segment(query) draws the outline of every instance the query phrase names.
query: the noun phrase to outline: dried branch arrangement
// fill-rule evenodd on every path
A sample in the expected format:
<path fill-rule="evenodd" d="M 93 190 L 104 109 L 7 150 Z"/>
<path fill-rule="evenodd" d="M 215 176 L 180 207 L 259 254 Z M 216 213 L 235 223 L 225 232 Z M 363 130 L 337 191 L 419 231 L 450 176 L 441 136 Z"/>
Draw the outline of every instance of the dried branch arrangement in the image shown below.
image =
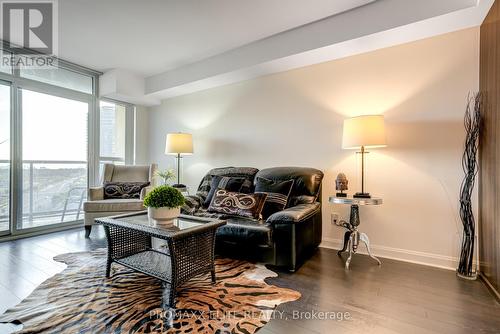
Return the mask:
<path fill-rule="evenodd" d="M 482 120 L 481 116 L 482 102 L 482 97 L 480 93 L 476 93 L 468 97 L 468 101 L 464 119 L 464 125 L 466 132 L 465 146 L 462 158 L 462 166 L 465 176 L 462 182 L 460 192 L 460 216 L 463 227 L 463 233 L 460 258 L 457 270 L 458 276 L 469 279 L 475 279 L 477 276 L 473 261 L 474 256 L 475 234 L 475 221 L 471 199 L 478 171 L 478 157 L 479 139 Z"/>

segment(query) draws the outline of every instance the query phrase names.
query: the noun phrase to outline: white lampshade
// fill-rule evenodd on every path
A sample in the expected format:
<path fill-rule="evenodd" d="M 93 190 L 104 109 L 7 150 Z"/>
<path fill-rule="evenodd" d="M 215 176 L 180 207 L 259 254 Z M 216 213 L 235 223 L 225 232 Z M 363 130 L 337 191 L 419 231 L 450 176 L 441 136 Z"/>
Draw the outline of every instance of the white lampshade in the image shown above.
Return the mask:
<path fill-rule="evenodd" d="M 386 147 L 386 140 L 384 119 L 384 115 L 367 115 L 365 116 L 359 116 L 344 120 L 343 133 L 343 140 L 342 147 L 345 149 L 358 149 L 363 146 L 366 148 L 382 147 Z"/>
<path fill-rule="evenodd" d="M 166 142 L 165 154 L 175 154 L 173 155 L 181 154 L 185 154 L 185 155 L 193 153 L 193 142 L 191 134 L 183 133 L 172 133 L 168 134 L 167 133 Z"/>

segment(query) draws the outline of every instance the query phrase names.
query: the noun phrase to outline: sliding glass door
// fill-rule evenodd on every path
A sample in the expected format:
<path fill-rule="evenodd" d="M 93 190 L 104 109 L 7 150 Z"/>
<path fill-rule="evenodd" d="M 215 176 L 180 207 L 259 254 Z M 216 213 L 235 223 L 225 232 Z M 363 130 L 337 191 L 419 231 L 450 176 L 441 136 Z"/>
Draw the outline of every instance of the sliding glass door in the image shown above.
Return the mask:
<path fill-rule="evenodd" d="M 11 96 L 11 86 L 0 83 L 0 235 L 9 233 L 10 229 L 9 223 L 10 219 L 10 179 L 11 160 L 10 147 L 11 143 L 10 136 L 10 128 L 11 124 L 10 120 L 11 108 L 10 100 Z"/>
<path fill-rule="evenodd" d="M 83 220 L 83 204 L 86 199 L 88 186 L 94 186 L 97 181 L 99 161 L 99 100 L 97 96 L 97 84 L 100 73 L 60 60 L 53 66 L 29 66 L 30 62 L 25 62 L 27 55 L 15 53 L 17 50 L 6 50 L 4 44 L 0 49 L 0 54 L 8 54 L 19 67 L 13 67 L 0 65 L 0 242 L 6 237 L 15 238 L 24 234 L 37 234 L 81 225 Z"/>
<path fill-rule="evenodd" d="M 74 221 L 82 219 L 82 204 L 85 199 L 88 182 L 88 129 L 89 103 L 37 92 L 21 88 L 20 93 L 21 98 L 22 138 L 22 202 L 21 219 L 18 218 L 17 230 Z"/>
<path fill-rule="evenodd" d="M 133 147 L 134 106 L 108 101 L 102 101 L 99 106 L 97 99 L 87 94 L 24 80 L 3 81 L 3 76 L 0 72 L 0 236 L 39 232 L 50 229 L 75 226 L 83 221 L 83 204 L 86 199 L 88 186 L 96 184 L 99 164 L 110 162 L 118 164 L 132 163 Z"/>

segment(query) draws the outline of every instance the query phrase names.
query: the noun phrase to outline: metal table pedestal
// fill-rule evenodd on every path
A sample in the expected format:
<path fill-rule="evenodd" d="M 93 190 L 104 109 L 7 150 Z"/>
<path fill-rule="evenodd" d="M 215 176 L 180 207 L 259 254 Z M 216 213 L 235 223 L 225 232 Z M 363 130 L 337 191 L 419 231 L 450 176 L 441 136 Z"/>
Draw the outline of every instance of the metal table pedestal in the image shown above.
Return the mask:
<path fill-rule="evenodd" d="M 350 217 L 349 222 L 345 221 L 341 221 L 336 225 L 346 228 L 347 230 L 344 235 L 344 240 L 342 249 L 337 252 L 340 257 L 343 252 L 348 252 L 349 255 L 345 263 L 345 268 L 349 269 L 353 254 L 357 253 L 360 241 L 365 244 L 369 257 L 376 261 L 381 266 L 381 261 L 371 253 L 370 242 L 367 234 L 359 231 L 358 227 L 360 224 L 359 209 L 359 205 L 378 205 L 382 204 L 382 199 L 378 198 L 354 198 L 330 197 L 330 202 L 337 204 L 350 204 Z"/>

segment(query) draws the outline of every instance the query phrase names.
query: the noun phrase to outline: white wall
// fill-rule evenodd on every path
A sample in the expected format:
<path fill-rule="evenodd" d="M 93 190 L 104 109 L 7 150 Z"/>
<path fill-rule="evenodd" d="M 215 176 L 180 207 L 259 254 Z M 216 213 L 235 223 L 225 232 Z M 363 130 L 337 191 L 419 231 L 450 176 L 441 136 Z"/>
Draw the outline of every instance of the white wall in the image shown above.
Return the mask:
<path fill-rule="evenodd" d="M 173 166 L 173 158 L 163 155 L 166 133 L 180 131 L 194 133 L 195 155 L 185 158 L 185 182 L 194 190 L 205 172 L 215 166 L 254 166 L 260 168 L 275 166 L 311 166 L 325 171 L 323 194 L 323 246 L 337 247 L 343 232 L 330 224 L 330 214 L 334 211 L 348 217 L 347 207 L 328 204 L 328 196 L 335 193 L 334 180 L 338 172 L 346 173 L 350 181 L 350 192 L 356 192 L 358 171 L 354 151 L 341 150 L 342 122 L 344 118 L 364 114 L 385 114 L 389 147 L 372 151 L 368 156 L 368 191 L 383 197 L 385 202 L 381 207 L 361 207 L 361 230 L 369 234 L 375 253 L 384 256 L 452 268 L 459 249 L 460 225 L 457 208 L 458 192 L 462 176 L 460 161 L 464 136 L 462 120 L 467 94 L 478 89 L 479 29 L 473 28 L 424 40 L 243 82 L 166 100 L 160 106 L 149 109 L 149 157 L 163 168 Z"/>
<path fill-rule="evenodd" d="M 135 125 L 135 141 L 134 139 L 135 163 L 138 164 L 147 164 L 150 162 L 149 155 L 149 113 L 147 107 L 141 106 L 136 106 Z"/>

